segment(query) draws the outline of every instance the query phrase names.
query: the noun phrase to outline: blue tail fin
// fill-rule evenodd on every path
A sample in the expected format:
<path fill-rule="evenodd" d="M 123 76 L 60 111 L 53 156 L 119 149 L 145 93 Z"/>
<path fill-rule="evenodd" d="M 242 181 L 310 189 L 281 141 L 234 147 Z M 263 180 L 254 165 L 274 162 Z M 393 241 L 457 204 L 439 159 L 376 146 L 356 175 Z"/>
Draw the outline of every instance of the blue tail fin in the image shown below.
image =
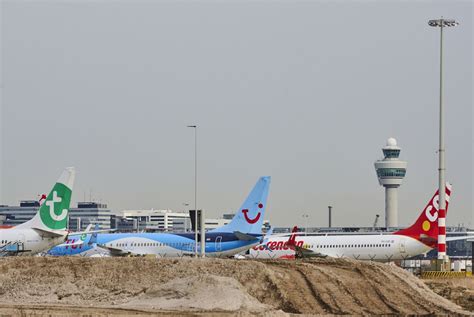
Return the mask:
<path fill-rule="evenodd" d="M 94 244 L 97 243 L 97 232 L 96 232 L 92 233 L 92 234 L 88 243 L 90 244 Z M 94 230 L 96 231 L 100 229 L 100 228 L 99 224 L 95 224 L 95 226 Z"/>
<path fill-rule="evenodd" d="M 262 227 L 266 206 L 271 176 L 266 176 L 260 178 L 253 189 L 250 193 L 241 207 L 236 213 L 234 217 L 229 224 L 211 231 L 212 232 L 229 232 L 231 233 L 237 231 L 247 234 L 262 234 Z"/>

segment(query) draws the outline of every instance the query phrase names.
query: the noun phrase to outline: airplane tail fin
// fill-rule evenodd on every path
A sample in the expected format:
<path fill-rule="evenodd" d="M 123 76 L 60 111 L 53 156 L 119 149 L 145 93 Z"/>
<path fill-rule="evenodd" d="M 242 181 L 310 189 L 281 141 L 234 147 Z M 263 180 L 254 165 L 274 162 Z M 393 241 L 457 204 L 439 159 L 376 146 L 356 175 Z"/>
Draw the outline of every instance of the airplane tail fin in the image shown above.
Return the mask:
<path fill-rule="evenodd" d="M 270 227 L 263 237 L 262 238 L 260 243 L 262 244 L 266 244 L 269 240 L 273 233 L 273 227 Z"/>
<path fill-rule="evenodd" d="M 97 243 L 97 238 L 98 232 L 97 232 L 100 228 L 99 224 L 96 224 L 94 228 L 94 230 L 95 232 L 91 234 L 90 238 L 88 242 L 88 244 L 93 244 Z"/>
<path fill-rule="evenodd" d="M 250 193 L 241 207 L 229 224 L 219 228 L 209 231 L 212 232 L 236 232 L 236 231 L 247 234 L 262 234 L 262 227 L 266 206 L 271 176 L 266 176 L 260 178 L 253 189 Z"/>
<path fill-rule="evenodd" d="M 75 171 L 73 167 L 70 167 L 65 169 L 44 202 L 40 207 L 35 216 L 30 220 L 17 226 L 16 228 L 34 228 L 46 231 L 64 230 L 66 229 L 71 198 L 73 185 L 75 177 Z"/>
<path fill-rule="evenodd" d="M 408 236 L 418 240 L 426 244 L 431 247 L 435 247 L 437 242 L 438 236 L 438 220 L 439 198 L 439 191 L 436 192 L 427 205 L 424 209 L 419 217 L 413 225 L 407 228 L 398 231 L 393 234 Z M 446 212 L 447 214 L 449 203 L 450 197 L 452 190 L 450 183 L 446 183 Z"/>
<path fill-rule="evenodd" d="M 291 233 L 292 233 L 289 238 L 287 242 L 287 244 L 289 247 L 293 246 L 293 248 L 296 244 L 296 232 L 298 232 L 298 227 L 296 226 L 294 226 Z"/>

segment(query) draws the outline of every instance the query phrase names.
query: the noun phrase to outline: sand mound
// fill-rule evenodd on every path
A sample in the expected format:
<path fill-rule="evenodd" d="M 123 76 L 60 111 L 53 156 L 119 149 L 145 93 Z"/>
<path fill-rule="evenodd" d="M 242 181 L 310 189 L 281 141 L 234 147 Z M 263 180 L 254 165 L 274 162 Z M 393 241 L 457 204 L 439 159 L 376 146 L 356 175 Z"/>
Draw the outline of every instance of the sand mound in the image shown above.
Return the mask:
<path fill-rule="evenodd" d="M 424 282 L 436 293 L 452 301 L 467 310 L 474 313 L 474 278 L 455 278 L 453 279 L 443 279 L 425 280 Z"/>
<path fill-rule="evenodd" d="M 0 259 L 0 305 L 63 305 L 124 309 L 170 310 L 184 312 L 233 312 L 246 311 L 261 315 L 278 312 L 301 314 L 344 314 L 361 315 L 414 314 L 418 315 L 435 314 L 453 315 L 468 314 L 455 304 L 431 291 L 422 281 L 403 270 L 392 265 L 341 259 L 317 259 L 309 261 L 270 261 L 206 259 L 96 258 L 67 257 L 63 258 L 17 257 Z"/>
<path fill-rule="evenodd" d="M 243 311 L 260 312 L 270 308 L 263 304 L 253 297 L 249 295 L 244 287 L 239 282 L 232 278 L 207 274 L 201 275 L 174 279 L 167 283 L 150 288 L 136 299 L 130 301 L 123 305 L 125 307 L 135 307 L 158 308 L 168 310 L 196 310 L 200 311 L 205 310 L 209 311 L 213 310 L 228 311 Z"/>

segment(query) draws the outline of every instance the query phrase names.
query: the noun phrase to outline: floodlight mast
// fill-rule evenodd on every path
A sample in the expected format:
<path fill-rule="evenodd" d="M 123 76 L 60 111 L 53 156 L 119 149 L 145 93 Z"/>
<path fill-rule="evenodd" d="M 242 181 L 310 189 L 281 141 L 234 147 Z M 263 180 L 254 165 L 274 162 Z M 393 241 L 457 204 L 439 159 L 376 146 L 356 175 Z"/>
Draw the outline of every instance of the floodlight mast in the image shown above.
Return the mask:
<path fill-rule="evenodd" d="M 198 258 L 198 220 L 197 197 L 197 179 L 198 175 L 197 156 L 197 130 L 198 126 L 196 125 L 189 125 L 186 127 L 195 129 L 194 130 L 195 141 L 194 162 L 194 173 L 195 171 L 194 180 L 194 205 L 195 211 L 194 216 L 195 222 L 194 220 L 195 226 L 195 236 L 194 257 Z M 205 246 L 203 250 L 203 248 L 201 248 L 201 253 L 204 258 Z M 204 242 L 205 244 L 205 239 L 201 239 L 201 244 L 202 246 Z M 201 220 L 203 216 L 202 212 L 201 211 Z M 201 238 L 203 238 L 202 233 L 201 231 Z M 202 225 L 203 221 L 201 221 Z M 202 227 L 201 230 L 203 229 Z"/>
<path fill-rule="evenodd" d="M 440 27 L 440 79 L 439 104 L 440 102 L 439 111 L 439 148 L 438 152 L 439 156 L 439 198 L 438 225 L 439 229 L 438 240 L 438 260 L 443 260 L 447 261 L 448 259 L 446 251 L 446 200 L 445 183 L 446 185 L 445 176 L 445 152 L 444 129 L 444 117 L 443 94 L 443 29 L 446 27 L 453 27 L 458 25 L 459 23 L 452 19 L 445 19 L 443 18 L 439 19 L 428 20 L 428 25 L 432 27 Z"/>

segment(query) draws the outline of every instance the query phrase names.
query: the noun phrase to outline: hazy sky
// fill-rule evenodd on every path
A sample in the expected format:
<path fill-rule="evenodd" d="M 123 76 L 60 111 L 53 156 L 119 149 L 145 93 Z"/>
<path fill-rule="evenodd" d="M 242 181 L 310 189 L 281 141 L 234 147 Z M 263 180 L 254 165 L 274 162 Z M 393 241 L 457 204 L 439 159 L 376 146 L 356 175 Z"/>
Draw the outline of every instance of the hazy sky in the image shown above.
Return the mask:
<path fill-rule="evenodd" d="M 184 1 L 2 1 L 1 5 L 1 181 L 0 203 L 13 204 L 48 191 L 65 166 L 75 166 L 78 172 L 73 197 L 75 202 L 89 196 L 107 203 L 113 210 L 148 208 L 182 210 L 184 202 L 193 203 L 193 131 L 185 125 L 198 124 L 199 168 L 199 205 L 211 218 L 237 209 L 260 175 L 272 175 L 272 181 L 266 218 L 278 226 L 302 225 L 304 212 L 310 214 L 308 225 L 327 226 L 327 205 L 334 205 L 333 223 L 338 226 L 371 225 L 376 213 L 384 214 L 384 189 L 378 185 L 373 163 L 382 156 L 381 148 L 390 136 L 396 137 L 402 149 L 401 157 L 408 161 L 407 176 L 399 191 L 399 223 L 404 226 L 414 222 L 437 187 L 439 31 L 428 26 L 428 19 L 443 16 L 457 19 L 461 26 L 445 31 L 445 84 L 447 163 L 447 178 L 455 185 L 447 220 L 448 225 L 473 224 L 473 40 L 472 1 Z"/>

